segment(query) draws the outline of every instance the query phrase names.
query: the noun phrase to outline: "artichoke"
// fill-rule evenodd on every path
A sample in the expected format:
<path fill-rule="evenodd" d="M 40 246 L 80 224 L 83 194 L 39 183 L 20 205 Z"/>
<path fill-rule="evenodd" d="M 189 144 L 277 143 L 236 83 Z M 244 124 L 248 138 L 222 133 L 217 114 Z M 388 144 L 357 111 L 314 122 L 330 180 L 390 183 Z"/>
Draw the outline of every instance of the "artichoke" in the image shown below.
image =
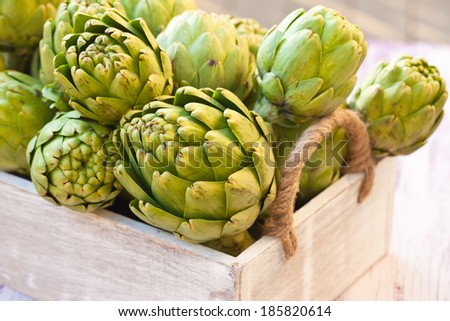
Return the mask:
<path fill-rule="evenodd" d="M 157 38 L 159 45 L 166 50 L 172 61 L 174 74 L 174 80 L 177 87 L 189 85 L 198 88 L 208 87 L 213 88 L 223 87 L 233 92 L 241 99 L 245 99 L 251 91 L 253 86 L 253 78 L 255 67 L 253 57 L 250 53 L 246 39 L 238 34 L 234 26 L 227 17 L 208 13 L 199 10 L 195 11 L 188 11 L 174 18 L 167 27 Z"/>
<path fill-rule="evenodd" d="M 197 89 L 193 87 L 183 87 L 177 90 L 175 97 L 170 96 L 160 97 L 144 107 L 143 111 L 130 111 L 121 121 L 120 134 L 115 134 L 116 142 L 123 151 L 122 160 L 117 163 L 115 170 L 116 176 L 125 188 L 135 199 L 130 204 L 131 210 L 141 219 L 149 224 L 174 233 L 181 238 L 197 244 L 237 235 L 247 230 L 272 202 L 276 193 L 274 156 L 271 148 L 270 133 L 261 117 L 257 114 L 249 111 L 239 99 L 229 91 L 224 89 Z"/>
<path fill-rule="evenodd" d="M 114 124 L 119 122 L 121 117 L 130 109 L 141 107 L 158 96 L 172 93 L 173 86 L 171 61 L 166 53 L 160 49 L 144 21 L 140 19 L 129 21 L 116 10 L 110 9 L 99 19 L 87 16 L 83 32 L 67 35 L 63 43 L 64 53 L 58 54 L 55 58 L 55 76 L 58 82 L 70 97 L 70 105 L 85 117 L 107 124 Z"/>
<path fill-rule="evenodd" d="M 45 84 L 53 84 L 55 80 L 54 75 L 54 59 L 57 54 L 64 52 L 63 43 L 63 39 L 66 35 L 74 33 L 79 33 L 83 32 L 86 16 L 99 17 L 109 9 L 114 8 L 125 14 L 125 12 L 118 0 L 67 0 L 59 6 L 54 19 L 50 19 L 44 24 L 43 33 L 43 37 L 40 43 L 40 52 L 42 68 L 40 74 L 41 81 Z M 78 15 L 78 13 L 85 13 L 85 15 Z"/>
<path fill-rule="evenodd" d="M 116 179 L 113 172 L 114 159 L 109 156 L 106 149 L 111 128 L 91 120 L 82 118 L 76 110 L 56 116 L 53 120 L 43 127 L 39 134 L 30 141 L 27 152 L 27 156 L 30 167 L 31 179 L 38 193 L 47 200 L 57 205 L 62 205 L 76 211 L 85 212 L 91 212 L 101 208 L 110 206 L 121 191 L 121 185 Z"/>
<path fill-rule="evenodd" d="M 238 33 L 246 38 L 251 52 L 256 58 L 261 42 L 268 30 L 262 27 L 257 20 L 249 18 L 229 17 L 229 18 L 235 27 Z"/>
<path fill-rule="evenodd" d="M 172 19 L 174 17 L 188 10 L 193 10 L 198 9 L 194 0 L 121 0 L 123 5 L 124 6 L 128 17 L 132 19 L 143 18 L 146 22 L 155 37 L 161 33 Z"/>
<path fill-rule="evenodd" d="M 30 67 L 30 73 L 29 73 L 32 77 L 36 79 L 40 79 L 39 75 L 40 73 L 41 66 L 40 61 L 40 56 L 39 49 L 36 49 L 33 54 Z M 45 95 L 44 98 L 45 100 Z"/>
<path fill-rule="evenodd" d="M 338 12 L 318 5 L 306 12 L 302 9 L 298 9 L 286 17 L 279 25 L 272 28 L 265 36 L 258 52 L 257 63 L 259 74 L 262 80 L 262 92 L 263 98 L 257 103 L 255 110 L 275 123 L 285 126 L 296 126 L 301 123 L 315 118 L 325 116 L 331 113 L 344 103 L 356 84 L 356 72 L 366 56 L 367 45 L 360 29 L 343 18 Z"/>
<path fill-rule="evenodd" d="M 0 11 L 0 52 L 8 52 L 9 56 L 5 62 L 5 69 L 17 70 L 26 73 L 30 74 L 30 67 L 34 50 L 42 36 L 42 27 L 47 19 L 53 17 L 57 7 L 61 0 L 1 0 Z"/>
<path fill-rule="evenodd" d="M 47 19 L 53 17 L 61 0 L 2 0 L 0 7 L 0 49 L 7 47 L 13 48 L 30 47 L 37 45 L 42 36 L 42 27 Z"/>
<path fill-rule="evenodd" d="M 49 109 L 50 103 L 43 101 L 41 94 L 42 84 L 37 80 L 27 75 L 14 71 L 5 71 L 0 73 L 0 170 L 17 172 L 21 174 L 25 174 L 29 171 L 26 159 L 26 150 L 29 142 L 44 125 L 52 119 L 55 112 Z"/>
<path fill-rule="evenodd" d="M 444 115 L 443 107 L 448 97 L 445 82 L 441 77 L 437 68 L 428 64 L 425 60 L 408 56 L 401 56 L 389 63 L 381 61 L 363 82 L 350 106 L 359 112 L 367 124 L 372 143 L 374 156 L 380 158 L 388 156 L 405 155 L 412 153 L 424 145 L 426 141 L 439 125 Z"/>

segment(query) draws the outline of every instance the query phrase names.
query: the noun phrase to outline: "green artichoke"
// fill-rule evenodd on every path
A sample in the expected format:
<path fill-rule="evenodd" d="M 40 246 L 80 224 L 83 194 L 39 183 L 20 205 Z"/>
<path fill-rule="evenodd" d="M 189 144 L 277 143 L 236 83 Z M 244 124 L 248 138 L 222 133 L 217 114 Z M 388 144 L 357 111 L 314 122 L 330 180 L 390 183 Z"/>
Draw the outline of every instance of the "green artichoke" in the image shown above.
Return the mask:
<path fill-rule="evenodd" d="M 125 11 L 121 5 L 119 0 L 67 0 L 59 6 L 54 19 L 50 19 L 44 24 L 43 37 L 39 46 L 41 60 L 40 79 L 45 85 L 43 92 L 44 97 L 55 103 L 51 106 L 62 111 L 67 111 L 71 110 L 69 103 L 69 97 L 64 91 L 56 82 L 54 75 L 55 68 L 54 65 L 54 59 L 56 55 L 64 52 L 63 43 L 63 39 L 66 35 L 70 34 L 83 32 L 86 21 L 91 17 L 95 17 L 99 18 L 109 9 L 114 8 L 125 15 Z M 83 12 L 83 15 L 78 14 Z"/>
<path fill-rule="evenodd" d="M 57 205 L 62 205 L 76 211 L 85 212 L 91 212 L 111 205 L 120 192 L 122 187 L 113 174 L 114 160 L 110 158 L 106 148 L 111 128 L 91 120 L 82 118 L 76 110 L 59 115 L 40 130 L 38 135 L 30 141 L 27 152 L 27 156 L 30 167 L 31 178 L 38 193 L 47 200 Z"/>
<path fill-rule="evenodd" d="M 84 31 L 84 25 L 86 22 L 86 18 L 90 16 L 98 18 L 109 9 L 114 8 L 123 13 L 126 13 L 118 0 L 67 0 L 59 6 L 54 19 L 50 19 L 44 24 L 43 33 L 43 37 L 40 43 L 40 53 L 42 66 L 40 76 L 41 81 L 45 84 L 53 84 L 55 80 L 54 73 L 54 59 L 57 54 L 64 52 L 63 43 L 63 39 L 66 35 L 74 33 L 80 33 Z M 83 13 L 86 15 L 78 15 L 78 13 Z"/>
<path fill-rule="evenodd" d="M 27 75 L 14 71 L 4 71 L 0 73 L 0 170 L 17 172 L 21 174 L 26 174 L 29 170 L 26 158 L 26 150 L 29 142 L 44 125 L 52 119 L 55 112 L 49 109 L 50 103 L 43 101 L 41 94 L 42 84 L 37 80 Z"/>
<path fill-rule="evenodd" d="M 125 8 L 127 15 L 130 19 L 142 18 L 145 20 L 154 36 L 158 36 L 166 27 L 172 18 L 188 10 L 193 10 L 198 9 L 194 0 L 121 0 L 123 5 Z"/>
<path fill-rule="evenodd" d="M 0 49 L 4 50 L 5 47 L 15 48 L 26 47 L 33 47 L 37 45 L 42 36 L 42 27 L 47 19 L 53 17 L 61 0 L 2 0 L 0 7 Z"/>
<path fill-rule="evenodd" d="M 105 124 L 114 124 L 119 122 L 121 117 L 130 109 L 141 107 L 158 96 L 172 93 L 173 86 L 171 60 L 164 51 L 160 49 L 144 21 L 140 19 L 129 21 L 116 10 L 111 9 L 104 14 L 100 20 L 86 15 L 86 21 L 83 32 L 69 35 L 64 38 L 63 47 L 65 51 L 55 56 L 55 76 L 58 82 L 70 97 L 70 105 L 81 113 L 84 117 L 96 120 Z"/>
<path fill-rule="evenodd" d="M 263 39 L 268 30 L 262 27 L 257 20 L 249 18 L 229 17 L 229 18 L 235 27 L 238 33 L 246 38 L 251 52 L 256 58 L 260 46 Z"/>
<path fill-rule="evenodd" d="M 250 52 L 246 39 L 238 34 L 233 24 L 225 17 L 197 10 L 195 11 L 188 11 L 174 18 L 167 27 L 157 38 L 159 45 L 166 50 L 172 61 L 174 73 L 174 80 L 177 87 L 189 85 L 198 88 L 216 88 L 221 87 L 226 88 L 234 93 L 241 99 L 245 99 L 252 90 L 255 66 L 253 57 Z"/>
<path fill-rule="evenodd" d="M 441 77 L 437 68 L 428 64 L 425 60 L 406 56 L 402 56 L 390 62 L 380 62 L 363 82 L 350 106 L 361 113 L 363 118 L 367 124 L 372 143 L 374 156 L 380 158 L 388 156 L 405 155 L 412 153 L 424 145 L 426 141 L 439 125 L 444 115 L 443 107 L 448 97 L 445 82 Z"/>
<path fill-rule="evenodd" d="M 286 17 L 279 25 L 272 28 L 264 38 L 258 52 L 257 64 L 262 82 L 262 92 L 263 98 L 257 103 L 255 110 L 275 123 L 285 126 L 293 126 L 312 119 L 325 116 L 331 113 L 344 103 L 356 84 L 356 72 L 366 56 L 367 45 L 360 29 L 343 18 L 338 12 L 318 5 L 306 12 L 302 9 L 298 9 Z"/>
<path fill-rule="evenodd" d="M 124 187 L 135 199 L 130 204 L 131 210 L 140 218 L 149 224 L 174 233 L 181 238 L 192 242 L 201 243 L 236 235 L 247 230 L 272 202 L 276 193 L 274 156 L 268 139 L 270 133 L 261 117 L 257 114 L 249 111 L 239 99 L 229 91 L 224 89 L 197 89 L 193 87 L 183 87 L 178 89 L 175 96 L 160 97 L 155 101 L 145 106 L 143 111 L 130 111 L 121 121 L 120 135 L 116 135 L 117 144 L 123 151 L 123 156 L 116 166 L 115 174 Z"/>

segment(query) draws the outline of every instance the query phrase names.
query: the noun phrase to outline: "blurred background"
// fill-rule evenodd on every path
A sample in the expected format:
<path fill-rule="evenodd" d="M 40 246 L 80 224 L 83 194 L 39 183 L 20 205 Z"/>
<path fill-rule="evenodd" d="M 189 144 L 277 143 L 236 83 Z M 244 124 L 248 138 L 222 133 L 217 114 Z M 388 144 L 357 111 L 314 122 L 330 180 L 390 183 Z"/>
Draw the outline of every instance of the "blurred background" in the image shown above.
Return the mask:
<path fill-rule="evenodd" d="M 368 39 L 379 39 L 399 41 L 422 41 L 438 43 L 450 43 L 450 0 L 444 0 L 196 0 L 199 7 L 207 11 L 224 13 L 255 18 L 265 27 L 269 27 L 280 22 L 289 12 L 300 7 L 307 9 L 319 4 L 336 9 L 346 18 L 355 24 L 359 25 Z"/>

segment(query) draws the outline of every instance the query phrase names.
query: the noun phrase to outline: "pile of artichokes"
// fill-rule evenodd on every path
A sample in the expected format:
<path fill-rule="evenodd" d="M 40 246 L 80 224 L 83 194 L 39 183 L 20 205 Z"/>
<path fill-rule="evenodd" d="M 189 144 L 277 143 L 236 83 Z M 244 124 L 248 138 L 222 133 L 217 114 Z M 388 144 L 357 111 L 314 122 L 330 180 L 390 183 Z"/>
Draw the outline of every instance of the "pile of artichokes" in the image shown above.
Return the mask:
<path fill-rule="evenodd" d="M 141 220 L 190 242 L 200 243 L 236 256 L 251 245 L 268 215 L 267 210 L 276 197 L 280 171 L 295 143 L 307 128 L 341 108 L 352 108 L 366 122 L 373 148 L 373 158 L 410 154 L 423 146 L 442 120 L 448 93 L 437 68 L 420 58 L 402 56 L 390 62 L 381 62 L 361 84 L 352 100 L 347 101 L 357 82 L 356 74 L 366 55 L 368 47 L 361 30 L 334 10 L 322 6 L 294 11 L 268 31 L 253 19 L 210 13 L 197 9 L 194 0 L 62 0 L 8 1 L 4 0 L 0 9 L 2 32 L 0 38 L 0 169 L 31 178 L 38 194 L 57 205 L 81 212 L 90 212 L 113 205 L 118 197 L 126 200 L 132 213 Z M 345 129 L 337 128 L 327 136 L 306 165 L 299 182 L 298 205 L 302 206 L 340 178 L 347 151 Z"/>

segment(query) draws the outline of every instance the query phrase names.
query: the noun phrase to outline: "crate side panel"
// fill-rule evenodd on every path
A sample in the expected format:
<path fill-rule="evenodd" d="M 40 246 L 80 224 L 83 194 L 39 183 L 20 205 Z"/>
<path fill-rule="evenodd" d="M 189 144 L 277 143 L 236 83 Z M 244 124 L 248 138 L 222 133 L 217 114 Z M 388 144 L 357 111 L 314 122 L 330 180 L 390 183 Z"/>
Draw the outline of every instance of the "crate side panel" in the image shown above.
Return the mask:
<path fill-rule="evenodd" d="M 296 213 L 296 223 L 302 222 L 297 228 L 298 248 L 295 256 L 286 261 L 283 255 L 281 242 L 270 242 L 266 250 L 246 265 L 242 274 L 241 298 L 247 300 L 333 300 L 340 294 L 386 253 L 390 231 L 390 224 L 392 208 L 392 195 L 395 185 L 395 160 L 387 159 L 377 166 L 375 184 L 369 197 L 361 204 L 357 203 L 356 198 L 362 178 L 361 174 L 348 175 L 336 183 L 344 187 L 340 192 L 336 193 L 340 186 L 334 186 L 333 198 L 328 199 L 325 191 L 318 199 L 322 202 L 327 199 L 322 206 L 315 205 L 310 207 L 318 210 L 303 221 L 301 210 Z"/>
<path fill-rule="evenodd" d="M 0 179 L 0 283 L 38 299 L 61 300 L 237 300 L 236 291 L 239 267 L 213 259 L 222 254 L 199 246 L 180 246 L 172 235 L 152 228 L 154 236 L 132 226 L 142 225 L 141 229 L 147 229 L 144 225 L 125 218 L 119 218 L 115 221 L 110 218 L 118 215 L 102 211 L 106 215 L 76 213 L 48 203 L 35 194 L 27 191 L 22 182 L 12 186 L 10 177 L 5 180 Z M 187 249 L 198 247 L 202 251 L 211 252 L 212 256 L 200 255 Z"/>

